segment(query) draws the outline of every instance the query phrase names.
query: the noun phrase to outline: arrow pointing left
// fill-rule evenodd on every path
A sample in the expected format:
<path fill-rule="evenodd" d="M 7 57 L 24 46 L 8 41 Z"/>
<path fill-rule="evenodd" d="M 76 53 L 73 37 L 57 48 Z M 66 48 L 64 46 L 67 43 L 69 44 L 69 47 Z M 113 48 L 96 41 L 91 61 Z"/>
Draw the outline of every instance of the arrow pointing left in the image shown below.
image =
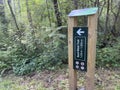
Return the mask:
<path fill-rule="evenodd" d="M 86 32 L 80 30 L 83 30 L 80 28 L 77 30 L 77 34 L 80 36 Z"/>

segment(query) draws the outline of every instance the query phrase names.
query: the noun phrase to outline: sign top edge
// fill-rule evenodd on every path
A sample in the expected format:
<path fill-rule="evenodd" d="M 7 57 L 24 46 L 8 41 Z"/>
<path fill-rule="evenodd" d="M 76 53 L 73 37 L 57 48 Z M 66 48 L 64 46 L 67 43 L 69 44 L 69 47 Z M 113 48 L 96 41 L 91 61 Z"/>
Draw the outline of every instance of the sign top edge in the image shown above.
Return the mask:
<path fill-rule="evenodd" d="M 91 8 L 87 8 L 74 10 L 71 11 L 68 16 L 70 17 L 81 16 L 86 16 L 96 14 L 98 10 L 98 7 L 93 7 Z"/>

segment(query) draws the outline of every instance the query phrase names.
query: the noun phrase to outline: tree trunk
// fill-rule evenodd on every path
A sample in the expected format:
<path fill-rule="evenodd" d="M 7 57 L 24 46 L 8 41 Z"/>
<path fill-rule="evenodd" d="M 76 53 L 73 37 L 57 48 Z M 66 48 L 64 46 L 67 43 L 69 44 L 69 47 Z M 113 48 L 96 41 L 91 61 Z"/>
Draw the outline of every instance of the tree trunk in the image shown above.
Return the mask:
<path fill-rule="evenodd" d="M 11 0 L 8 0 L 8 5 L 11 13 L 16 26 L 16 27 L 19 32 L 19 26 L 18 26 L 16 18 L 11 5 Z"/>
<path fill-rule="evenodd" d="M 1 26 L 0 27 L 3 33 L 7 36 L 8 36 L 8 31 L 7 33 L 8 25 L 5 15 L 4 4 L 3 0 L 0 0 L 0 22 Z"/>
<path fill-rule="evenodd" d="M 105 27 L 104 36 L 105 34 L 104 38 L 104 42 L 102 42 L 106 45 L 107 45 L 109 37 L 108 36 L 109 31 L 108 28 L 109 21 L 108 23 L 109 19 L 109 15 L 110 7 L 110 2 L 111 1 L 107 0 L 107 9 L 106 14 Z"/>
<path fill-rule="evenodd" d="M 114 15 L 114 19 L 112 27 L 111 32 L 114 37 L 118 37 L 120 35 L 120 31 L 117 31 L 116 29 L 117 21 L 119 20 L 120 10 L 120 2 L 117 4 L 119 4 L 115 15 L 114 11 L 112 11 Z"/>
<path fill-rule="evenodd" d="M 78 9 L 78 0 L 73 0 L 75 10 L 76 9 Z"/>
<path fill-rule="evenodd" d="M 33 36 L 34 37 L 35 37 L 35 33 L 33 23 L 31 14 L 28 2 L 28 0 L 26 0 L 27 13 L 28 20 L 30 25 L 31 33 Z"/>
<path fill-rule="evenodd" d="M 48 1 L 46 0 L 47 9 L 49 22 L 49 23 L 51 27 L 51 21 L 50 14 L 49 10 Z"/>
<path fill-rule="evenodd" d="M 21 44 L 21 41 L 22 33 L 18 25 L 15 14 L 14 14 L 11 4 L 11 0 L 8 0 L 8 5 L 13 19 L 17 30 L 14 36 L 14 38 L 17 42 L 18 41 L 19 44 Z M 16 37 L 16 35 L 17 35 L 17 36 Z"/>
<path fill-rule="evenodd" d="M 18 0 L 18 9 L 19 15 L 21 18 L 21 11 L 20 0 Z"/>
<path fill-rule="evenodd" d="M 58 1 L 57 0 L 53 0 L 54 7 L 55 15 L 57 20 L 57 24 L 58 28 L 60 26 L 62 26 L 62 22 L 60 12 L 59 13 Z"/>

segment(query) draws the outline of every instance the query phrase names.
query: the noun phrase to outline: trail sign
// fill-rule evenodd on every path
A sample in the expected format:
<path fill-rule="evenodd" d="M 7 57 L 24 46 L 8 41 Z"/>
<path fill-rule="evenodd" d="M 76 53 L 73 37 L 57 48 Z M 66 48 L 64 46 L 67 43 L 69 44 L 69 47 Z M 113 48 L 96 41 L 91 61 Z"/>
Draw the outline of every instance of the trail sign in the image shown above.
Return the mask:
<path fill-rule="evenodd" d="M 88 27 L 73 27 L 73 67 L 74 69 L 83 71 L 87 71 L 87 50 L 88 36 Z"/>
<path fill-rule="evenodd" d="M 98 7 L 91 7 L 93 8 L 88 8 L 73 10 L 69 13 L 68 18 L 68 54 L 69 72 L 69 90 L 76 90 L 78 89 L 77 84 L 77 72 L 78 70 L 87 71 L 85 77 L 85 85 L 82 86 L 85 87 L 81 89 L 90 90 L 95 90 L 94 80 L 95 72 L 95 68 L 96 50 L 97 32 L 97 23 L 98 11 Z M 78 25 L 79 18 L 77 18 L 82 16 L 86 16 L 88 17 L 87 22 L 87 27 L 78 27 L 79 23 Z M 89 32 L 89 36 L 88 34 Z"/>

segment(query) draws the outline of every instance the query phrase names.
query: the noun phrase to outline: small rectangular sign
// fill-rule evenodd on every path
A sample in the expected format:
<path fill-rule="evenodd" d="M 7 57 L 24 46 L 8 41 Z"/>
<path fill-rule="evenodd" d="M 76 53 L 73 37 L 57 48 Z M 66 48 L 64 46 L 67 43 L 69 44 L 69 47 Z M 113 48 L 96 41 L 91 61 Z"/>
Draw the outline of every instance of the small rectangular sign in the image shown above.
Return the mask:
<path fill-rule="evenodd" d="M 86 71 L 87 71 L 87 48 L 88 44 L 87 46 L 88 40 L 88 27 L 74 27 L 73 30 L 73 62 L 74 66 L 73 64 L 74 67 L 73 68 L 77 70 Z"/>

